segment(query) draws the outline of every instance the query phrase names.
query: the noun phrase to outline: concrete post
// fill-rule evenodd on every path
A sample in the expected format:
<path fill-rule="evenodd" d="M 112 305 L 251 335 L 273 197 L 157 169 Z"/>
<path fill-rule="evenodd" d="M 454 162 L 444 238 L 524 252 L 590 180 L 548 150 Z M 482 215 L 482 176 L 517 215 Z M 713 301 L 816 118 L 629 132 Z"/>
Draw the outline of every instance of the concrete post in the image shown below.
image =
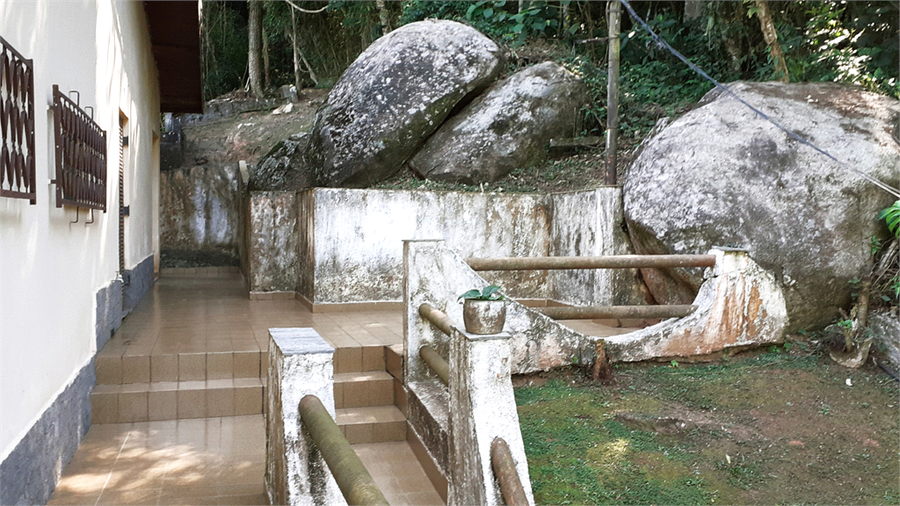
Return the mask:
<path fill-rule="evenodd" d="M 534 502 L 511 380 L 510 335 L 506 333 L 491 335 L 472 335 L 454 328 L 450 354 L 450 472 L 448 506 L 475 504 L 497 506 L 504 504 L 491 464 L 491 444 L 496 437 L 502 437 L 509 447 L 529 504 Z"/>
<path fill-rule="evenodd" d="M 320 505 L 347 504 L 326 464 L 308 433 L 302 426 L 298 405 L 305 395 L 317 396 L 331 416 L 335 416 L 333 385 L 333 359 L 334 349 L 311 328 L 270 328 L 268 386 L 266 420 L 267 439 L 266 458 L 266 488 L 270 504 L 295 505 Z"/>

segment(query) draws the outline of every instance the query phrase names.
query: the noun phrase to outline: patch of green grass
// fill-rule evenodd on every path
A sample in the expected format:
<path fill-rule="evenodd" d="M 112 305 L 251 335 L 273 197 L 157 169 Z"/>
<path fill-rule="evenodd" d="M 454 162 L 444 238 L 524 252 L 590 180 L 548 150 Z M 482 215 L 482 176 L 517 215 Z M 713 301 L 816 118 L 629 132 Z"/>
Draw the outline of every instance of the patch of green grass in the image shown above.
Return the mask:
<path fill-rule="evenodd" d="M 543 386 L 516 389 L 516 399 L 520 409 L 520 420 L 536 501 L 541 504 L 709 504 L 715 495 L 700 478 L 691 474 L 686 464 L 688 455 L 677 447 L 662 444 L 654 433 L 630 430 L 608 414 L 602 390 L 574 386 L 558 380 L 552 380 Z"/>
<path fill-rule="evenodd" d="M 600 386 L 570 375 L 549 378 L 544 385 L 520 387 L 514 390 L 536 503 L 541 504 L 762 504 L 798 501 L 815 490 L 818 503 L 845 503 L 853 493 L 834 483 L 842 473 L 863 476 L 860 469 L 872 469 L 870 500 L 898 504 L 896 482 L 888 479 L 897 462 L 886 459 L 886 450 L 895 440 L 896 425 L 887 406 L 897 399 L 897 387 L 890 377 L 867 371 L 845 372 L 820 355 L 809 354 L 801 345 L 772 347 L 764 352 L 747 353 L 715 363 L 669 365 L 632 364 L 616 366 L 616 385 Z M 867 423 L 879 427 L 881 447 L 859 448 L 838 443 L 854 436 L 837 436 Z M 802 466 L 804 453 L 818 448 L 830 448 L 828 457 L 816 457 L 824 462 L 856 454 L 855 462 L 842 468 Z M 659 425 L 661 433 L 653 432 L 659 416 L 673 416 L 699 424 L 682 432 L 667 433 L 668 424 Z M 771 420 L 780 420 L 783 426 L 776 440 L 761 428 Z M 845 400 L 845 379 L 852 374 L 855 396 L 850 404 Z M 813 482 L 796 494 L 795 476 L 803 476 Z M 823 408 L 829 412 L 827 427 L 837 432 L 822 434 Z M 890 387 L 881 384 L 891 379 Z"/>

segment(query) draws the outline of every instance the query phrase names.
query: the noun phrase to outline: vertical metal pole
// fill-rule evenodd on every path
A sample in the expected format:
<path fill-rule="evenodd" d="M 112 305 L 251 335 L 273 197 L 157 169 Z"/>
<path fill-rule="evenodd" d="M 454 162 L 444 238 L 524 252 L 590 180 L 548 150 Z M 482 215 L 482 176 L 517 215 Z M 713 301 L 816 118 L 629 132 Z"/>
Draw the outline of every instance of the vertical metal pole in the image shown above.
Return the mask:
<path fill-rule="evenodd" d="M 608 57 L 607 136 L 606 140 L 607 160 L 607 167 L 605 183 L 610 186 L 617 184 L 617 145 L 618 123 L 618 89 L 620 45 L 619 37 L 621 17 L 621 4 L 619 0 L 609 0 L 608 5 Z"/>

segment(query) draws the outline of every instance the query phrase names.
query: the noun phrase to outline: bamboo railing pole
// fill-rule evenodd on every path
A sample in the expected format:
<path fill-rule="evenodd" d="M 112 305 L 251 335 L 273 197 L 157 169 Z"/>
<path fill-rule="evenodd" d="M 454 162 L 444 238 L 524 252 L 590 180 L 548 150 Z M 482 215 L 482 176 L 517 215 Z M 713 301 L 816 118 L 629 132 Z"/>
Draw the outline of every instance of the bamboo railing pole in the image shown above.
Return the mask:
<path fill-rule="evenodd" d="M 715 255 L 616 255 L 614 256 L 584 257 L 509 257 L 487 258 L 470 258 L 466 260 L 472 269 L 478 271 L 525 270 L 583 269 L 642 268 L 710 267 L 715 266 Z"/>
<path fill-rule="evenodd" d="M 319 399 L 313 395 L 306 395 L 299 403 L 300 417 L 332 473 L 348 504 L 353 505 L 385 505 L 389 504 L 367 470 Z"/>

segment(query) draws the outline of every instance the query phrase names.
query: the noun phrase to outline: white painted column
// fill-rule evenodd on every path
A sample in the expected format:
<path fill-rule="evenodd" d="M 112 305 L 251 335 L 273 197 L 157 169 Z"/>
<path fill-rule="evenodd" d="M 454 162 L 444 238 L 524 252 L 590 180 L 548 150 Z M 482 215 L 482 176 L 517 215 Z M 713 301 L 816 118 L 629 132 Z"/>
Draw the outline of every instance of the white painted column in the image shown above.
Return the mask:
<path fill-rule="evenodd" d="M 266 488 L 270 504 L 293 505 L 320 505 L 347 504 L 328 468 L 307 431 L 303 429 L 299 413 L 299 402 L 305 395 L 316 395 L 333 418 L 335 414 L 333 378 L 333 362 L 334 348 L 327 343 L 311 328 L 271 328 L 270 332 L 266 422 L 267 439 L 266 458 L 267 462 Z"/>
<path fill-rule="evenodd" d="M 504 505 L 497 480 L 491 466 L 491 442 L 497 437 L 504 439 L 509 447 L 516 464 L 517 471 L 530 505 L 534 501 L 511 381 L 510 335 L 506 333 L 491 335 L 474 335 L 455 329 L 451 339 L 450 368 L 450 474 L 448 497 L 448 506 L 476 504 L 490 506 Z"/>

